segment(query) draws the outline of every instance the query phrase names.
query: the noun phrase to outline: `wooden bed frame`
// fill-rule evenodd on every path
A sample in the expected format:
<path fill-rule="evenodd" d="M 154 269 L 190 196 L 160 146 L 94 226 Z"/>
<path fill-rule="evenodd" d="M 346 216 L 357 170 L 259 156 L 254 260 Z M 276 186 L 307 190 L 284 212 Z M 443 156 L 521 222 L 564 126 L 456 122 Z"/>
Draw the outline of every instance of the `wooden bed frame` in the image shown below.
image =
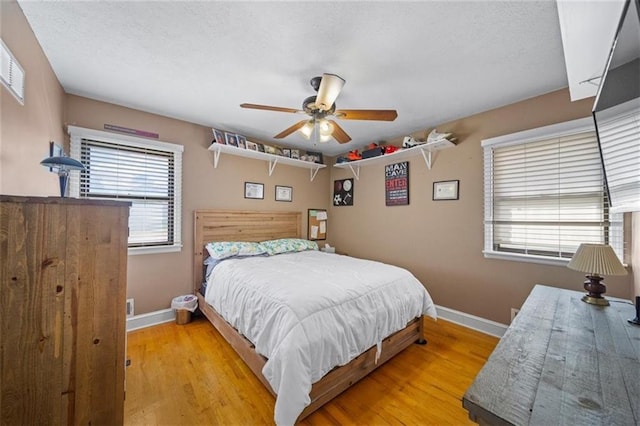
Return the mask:
<path fill-rule="evenodd" d="M 203 281 L 204 271 L 203 265 L 206 243 L 214 241 L 262 241 L 280 238 L 301 238 L 301 212 L 272 212 L 217 210 L 195 210 L 194 215 L 194 291 L 198 298 L 199 308 L 212 324 L 234 349 L 258 378 L 275 397 L 276 394 L 261 372 L 267 359 L 256 352 L 252 343 L 239 333 L 216 312 L 213 307 L 205 302 L 200 290 Z M 423 320 L 422 316 L 413 320 L 403 329 L 383 340 L 381 356 L 375 363 L 376 346 L 371 348 L 344 366 L 334 368 L 319 381 L 313 384 L 310 396 L 311 402 L 299 416 L 298 421 L 303 419 L 414 342 L 424 343 L 423 334 Z"/>

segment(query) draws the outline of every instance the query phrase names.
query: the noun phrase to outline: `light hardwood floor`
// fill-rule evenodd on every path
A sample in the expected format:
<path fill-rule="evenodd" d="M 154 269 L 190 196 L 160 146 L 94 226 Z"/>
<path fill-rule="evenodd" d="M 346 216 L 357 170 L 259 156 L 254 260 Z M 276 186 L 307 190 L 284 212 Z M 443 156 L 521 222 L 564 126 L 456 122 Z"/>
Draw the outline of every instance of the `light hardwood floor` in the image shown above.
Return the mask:
<path fill-rule="evenodd" d="M 244 425 L 273 424 L 273 409 L 275 400 L 207 320 L 199 317 L 187 325 L 164 324 L 129 333 L 127 351 L 131 364 L 127 369 L 126 382 L 125 425 Z M 498 339 L 443 320 L 425 319 L 426 346 L 412 345 L 384 365 L 304 420 L 303 425 L 454 425 L 472 424 L 461 404 L 462 396 L 496 345 Z"/>

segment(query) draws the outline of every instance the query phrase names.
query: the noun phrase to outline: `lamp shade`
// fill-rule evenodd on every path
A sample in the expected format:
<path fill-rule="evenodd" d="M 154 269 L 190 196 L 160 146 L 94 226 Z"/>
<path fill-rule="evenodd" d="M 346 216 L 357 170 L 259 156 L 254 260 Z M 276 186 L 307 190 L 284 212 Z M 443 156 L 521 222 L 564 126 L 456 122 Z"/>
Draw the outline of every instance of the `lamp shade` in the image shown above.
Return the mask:
<path fill-rule="evenodd" d="M 627 271 L 618 258 L 611 246 L 604 244 L 593 244 L 583 243 L 578 248 L 576 252 L 567 266 L 568 268 L 594 275 L 626 275 Z"/>
<path fill-rule="evenodd" d="M 334 74 L 330 74 L 324 73 L 318 89 L 316 104 L 320 110 L 327 111 L 331 109 L 341 90 L 345 83 L 345 80 Z"/>
<path fill-rule="evenodd" d="M 54 167 L 62 169 L 71 170 L 84 170 L 84 165 L 80 162 L 72 158 L 64 156 L 55 156 L 46 158 L 39 163 L 42 165 L 48 167 Z"/>

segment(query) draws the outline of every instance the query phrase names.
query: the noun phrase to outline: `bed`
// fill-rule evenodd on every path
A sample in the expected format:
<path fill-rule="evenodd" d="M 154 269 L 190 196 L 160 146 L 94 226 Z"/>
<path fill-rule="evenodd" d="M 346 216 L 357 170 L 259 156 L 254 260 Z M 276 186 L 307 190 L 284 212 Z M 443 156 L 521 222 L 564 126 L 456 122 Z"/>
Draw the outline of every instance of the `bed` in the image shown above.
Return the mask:
<path fill-rule="evenodd" d="M 408 287 L 393 291 L 393 297 L 375 293 L 358 301 L 372 299 L 363 305 L 363 317 L 370 317 L 377 306 L 387 304 L 387 299 L 413 292 L 412 299 L 404 299 L 399 310 L 403 316 L 392 310 L 387 313 L 384 321 L 376 320 L 377 336 L 374 332 L 361 333 L 362 328 L 357 329 L 358 337 L 348 341 L 349 351 L 333 344 L 336 355 L 321 357 L 341 359 L 337 366 L 320 365 L 315 357 L 318 352 L 315 333 L 309 333 L 309 321 L 302 325 L 291 325 L 291 332 L 286 332 L 286 339 L 306 349 L 281 350 L 281 343 L 276 352 L 270 352 L 269 343 L 273 338 L 261 339 L 260 335 L 251 334 L 256 324 L 247 326 L 234 315 L 235 308 L 228 308 L 219 300 L 232 300 L 226 295 L 212 297 L 207 291 L 209 304 L 200 290 L 204 279 L 203 263 L 207 255 L 205 244 L 217 241 L 237 241 L 256 242 L 286 238 L 301 238 L 301 212 L 268 212 L 213 210 L 196 210 L 194 236 L 194 293 L 198 296 L 200 309 L 270 392 L 276 397 L 275 421 L 279 424 L 291 424 L 304 418 L 414 342 L 424 342 L 422 313 L 435 317 L 435 308 L 426 290 L 419 284 L 420 290 Z M 231 259 L 217 266 L 214 279 L 221 280 L 225 273 L 229 277 L 215 283 L 216 290 L 228 281 L 236 280 L 230 294 L 241 291 L 237 289 L 245 285 L 250 295 L 254 284 L 283 295 L 278 278 L 267 285 L 253 283 L 254 275 L 266 278 L 270 275 L 268 268 L 277 264 L 278 270 L 294 271 L 296 267 L 309 269 L 308 264 L 322 264 L 327 274 L 347 264 L 364 270 L 357 278 L 364 277 L 365 271 L 380 268 L 375 274 L 384 275 L 391 270 L 401 270 L 402 278 L 394 279 L 392 285 L 416 286 L 407 282 L 407 276 L 418 282 L 408 271 L 388 265 L 315 251 L 290 253 L 267 257 L 259 256 L 247 259 Z M 342 303 L 313 313 L 337 317 L 341 322 Z M 291 370 L 297 371 L 296 362 L 301 362 L 301 370 L 313 370 L 308 378 L 303 374 L 294 374 L 295 380 L 291 379 Z M 289 287 L 285 293 L 292 293 L 294 298 L 306 293 L 310 287 L 293 291 Z M 339 277 L 320 276 L 329 285 Z M 288 302 L 286 311 L 298 309 L 298 304 Z M 298 390 L 298 376 L 302 376 L 300 387 L 309 391 L 308 395 Z M 363 352 L 353 353 L 355 340 Z M 312 320 L 324 325 L 326 318 Z M 293 312 L 285 318 L 296 317 L 300 312 Z M 259 353 L 273 354 L 271 360 Z M 265 296 L 271 304 L 273 294 Z M 287 328 L 280 323 L 276 330 Z M 339 352 L 352 353 L 348 358 Z M 371 274 L 361 285 L 366 286 Z M 252 305 L 260 301 L 251 298 Z M 254 311 L 263 312 L 262 306 Z M 358 291 L 355 284 L 351 292 Z M 369 344 L 361 340 L 372 339 Z M 243 332 L 238 331 L 229 322 Z"/>

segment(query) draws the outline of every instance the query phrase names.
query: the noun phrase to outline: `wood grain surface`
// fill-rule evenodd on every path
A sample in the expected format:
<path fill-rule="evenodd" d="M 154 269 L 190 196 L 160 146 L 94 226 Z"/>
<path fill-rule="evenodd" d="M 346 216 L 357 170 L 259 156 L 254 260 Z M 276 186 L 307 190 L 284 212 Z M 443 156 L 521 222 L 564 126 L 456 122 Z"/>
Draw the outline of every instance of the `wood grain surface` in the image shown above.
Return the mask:
<path fill-rule="evenodd" d="M 274 398 L 224 339 L 207 320 L 201 318 L 183 326 L 169 323 L 131 332 L 128 337 L 128 356 L 132 362 L 127 371 L 127 397 L 125 403 L 125 425 L 157 424 L 246 425 L 273 424 Z M 412 345 L 302 421 L 302 425 L 365 425 L 412 424 L 465 425 L 472 424 L 461 404 L 462 395 L 497 343 L 498 339 L 446 321 L 424 319 L 424 333 L 429 342 L 426 346 Z"/>
<path fill-rule="evenodd" d="M 537 285 L 533 290 L 506 333 L 464 397 L 464 405 L 469 411 L 471 417 L 492 424 L 538 425 L 555 424 L 599 424 L 640 425 L 640 327 L 629 324 L 626 319 L 634 317 L 634 306 L 628 301 L 610 298 L 611 306 L 596 306 L 580 301 L 584 293 Z"/>

